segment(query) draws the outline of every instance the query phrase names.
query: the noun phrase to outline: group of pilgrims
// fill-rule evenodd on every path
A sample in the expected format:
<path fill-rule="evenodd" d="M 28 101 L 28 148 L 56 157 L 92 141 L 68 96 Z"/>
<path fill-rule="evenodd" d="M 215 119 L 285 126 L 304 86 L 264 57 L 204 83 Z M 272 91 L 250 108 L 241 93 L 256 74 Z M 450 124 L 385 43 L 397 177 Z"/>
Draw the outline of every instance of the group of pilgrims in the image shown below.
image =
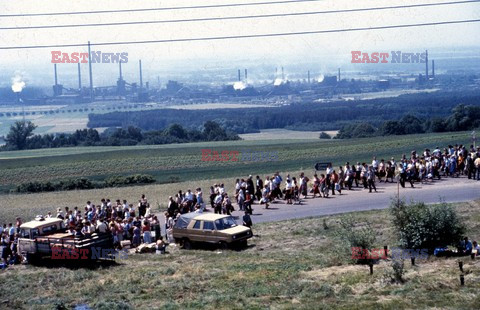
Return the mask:
<path fill-rule="evenodd" d="M 330 163 L 324 172 L 319 175 L 315 173 L 311 179 L 302 172 L 297 178 L 287 174 L 284 181 L 279 171 L 263 180 L 258 174 L 255 178 L 251 175 L 244 179 L 236 179 L 234 194 L 230 197 L 223 183 L 214 184 L 209 189 L 206 202 L 201 188 L 196 188 L 195 192 L 189 189 L 185 192 L 179 191 L 174 197 L 170 195 L 164 217 L 164 232 L 168 242 L 172 242 L 172 228 L 180 215 L 190 212 L 204 212 L 208 204 L 215 213 L 231 215 L 235 209 L 233 201 L 240 211 L 244 211 L 243 225 L 252 226 L 250 215 L 253 213 L 252 205 L 256 202 L 268 209 L 271 203 L 284 200 L 286 204 L 300 204 L 302 199 L 322 197 L 327 198 L 331 195 L 341 195 L 343 191 L 361 187 L 371 193 L 377 191 L 376 182 L 397 182 L 404 188 L 408 183 L 412 188 L 417 183 L 429 182 L 444 177 L 456 178 L 464 174 L 469 180 L 480 181 L 480 147 L 457 145 L 450 145 L 442 150 L 437 147 L 432 150 L 426 149 L 420 154 L 413 150 L 409 156 L 403 155 L 398 161 L 393 157 L 389 160 L 379 159 L 374 156 L 370 164 L 358 162 L 355 164 L 347 162 L 336 170 Z M 58 209 L 55 216 L 49 211 L 45 217 L 55 217 L 63 219 L 69 232 L 79 237 L 87 236 L 95 232 L 112 234 L 116 246 L 121 248 L 121 242 L 128 239 L 134 248 L 143 243 L 157 242 L 164 246 L 160 221 L 152 211 L 150 204 L 143 194 L 136 205 L 123 200 L 113 202 L 109 199 L 103 199 L 97 205 L 88 201 L 83 211 L 79 207 Z M 12 224 L 0 226 L 1 242 L 3 246 L 15 247 L 22 219 L 18 218 L 15 226 Z"/>

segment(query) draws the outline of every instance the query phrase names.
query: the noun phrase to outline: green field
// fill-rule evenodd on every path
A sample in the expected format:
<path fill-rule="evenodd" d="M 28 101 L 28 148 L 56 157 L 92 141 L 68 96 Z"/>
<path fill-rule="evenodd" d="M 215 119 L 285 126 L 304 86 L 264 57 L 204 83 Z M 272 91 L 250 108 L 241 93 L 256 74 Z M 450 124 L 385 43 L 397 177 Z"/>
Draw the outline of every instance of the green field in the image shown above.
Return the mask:
<path fill-rule="evenodd" d="M 179 144 L 155 146 L 67 148 L 9 152 L 0 152 L 0 186 L 4 189 L 10 189 L 19 184 L 29 181 L 57 181 L 70 178 L 85 177 L 100 180 L 112 175 L 125 175 L 137 173 L 145 173 L 154 175 L 158 182 L 165 182 L 174 177 L 182 181 L 210 179 L 280 171 L 296 171 L 300 170 L 313 171 L 314 163 L 327 161 L 336 164 L 343 164 L 347 161 L 371 161 L 372 156 L 388 159 L 392 156 L 399 158 L 404 153 L 409 154 L 412 149 L 420 150 L 457 143 L 468 143 L 469 135 L 465 132 L 452 133 L 383 137 L 349 140 L 280 140 L 258 141 L 237 141 Z M 241 151 L 245 149 L 266 152 L 279 151 L 278 161 L 270 162 L 205 162 L 201 160 L 201 148 L 209 148 L 220 151 L 229 150 Z"/>
<path fill-rule="evenodd" d="M 166 208 L 169 195 L 174 195 L 179 190 L 194 189 L 201 186 L 205 194 L 213 183 L 224 183 L 227 191 L 232 194 L 235 178 L 258 174 L 263 178 L 278 170 L 285 176 L 287 172 L 296 177 L 302 171 L 312 178 L 314 172 L 314 162 L 330 161 L 338 165 L 347 162 L 366 161 L 370 162 L 374 154 L 379 158 L 389 159 L 392 155 L 398 160 L 404 152 L 408 154 L 413 148 L 419 151 L 427 147 L 444 146 L 451 143 L 468 143 L 468 133 L 448 133 L 442 134 L 384 137 L 350 140 L 299 140 L 237 141 L 206 143 L 178 144 L 155 146 L 67 148 L 9 152 L 0 152 L 0 199 L 0 220 L 9 223 L 19 216 L 26 220 L 64 206 L 83 208 L 87 200 L 98 203 L 101 198 L 126 199 L 130 202 L 136 201 L 145 193 L 156 212 Z M 16 184 L 32 181 L 57 181 L 70 178 L 83 177 L 100 180 L 115 174 L 129 175 L 135 173 L 148 173 L 154 175 L 160 184 L 75 191 L 66 191 L 24 194 L 7 194 Z M 254 151 L 279 151 L 279 160 L 275 162 L 201 162 L 201 148 L 210 148 L 218 150 L 235 150 L 250 149 Z M 169 183 L 171 177 L 177 178 L 177 183 Z"/>
<path fill-rule="evenodd" d="M 352 264 L 350 249 L 337 238 L 339 216 L 325 217 L 254 225 L 255 238 L 250 239 L 248 248 L 242 251 L 221 251 L 213 249 L 180 250 L 176 247 L 169 247 L 167 255 L 143 254 L 134 254 L 112 266 L 93 269 L 55 266 L 57 267 L 24 265 L 14 266 L 0 272 L 0 281 L 5 284 L 0 291 L 1 309 L 71 309 L 76 305 L 86 305 L 93 309 L 330 309 L 477 309 L 480 301 L 479 258 L 473 261 L 468 257 L 447 259 L 431 257 L 427 260 L 416 260 L 416 267 L 405 261 L 404 283 L 391 283 L 392 259 L 382 260 L 374 266 L 374 273 L 370 276 L 368 266 Z M 376 234 L 375 247 L 381 248 L 385 245 L 392 247 L 397 245 L 388 210 L 354 213 L 357 225 L 361 226 L 368 221 Z M 460 204 L 456 208 L 468 227 L 467 235 L 472 239 L 479 238 L 480 201 Z M 465 286 L 460 286 L 458 260 L 464 261 Z"/>

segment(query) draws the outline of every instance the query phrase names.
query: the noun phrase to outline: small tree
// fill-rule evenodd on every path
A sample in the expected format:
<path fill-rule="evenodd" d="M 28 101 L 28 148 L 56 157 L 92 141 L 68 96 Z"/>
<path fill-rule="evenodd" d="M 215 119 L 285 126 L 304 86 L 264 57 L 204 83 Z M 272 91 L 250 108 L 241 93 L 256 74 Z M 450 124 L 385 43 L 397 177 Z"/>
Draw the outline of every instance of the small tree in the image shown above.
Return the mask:
<path fill-rule="evenodd" d="M 6 140 L 7 147 L 11 147 L 15 149 L 22 150 L 26 147 L 27 141 L 28 138 L 33 135 L 33 131 L 35 130 L 36 126 L 32 122 L 28 121 L 27 122 L 21 121 L 17 121 L 10 127 L 10 131 L 7 135 Z"/>
<path fill-rule="evenodd" d="M 392 203 L 390 210 L 393 217 L 393 224 L 399 236 L 400 242 L 404 248 L 415 249 L 428 249 L 429 253 L 432 253 L 436 247 L 450 245 L 456 245 L 463 235 L 465 231 L 465 227 L 454 208 L 444 203 L 437 205 L 427 205 L 421 202 L 408 205 L 403 201 Z"/>
<path fill-rule="evenodd" d="M 337 233 L 338 237 L 348 246 L 349 251 L 352 255 L 356 253 L 352 253 L 353 248 L 360 248 L 367 251 L 369 253 L 371 248 L 372 248 L 376 239 L 376 233 L 368 222 L 361 225 L 351 216 L 347 215 L 342 217 L 340 221 L 340 229 Z M 365 263 L 369 261 L 369 259 L 358 259 L 357 262 L 360 263 Z M 366 253 L 363 250 L 362 253 Z"/>

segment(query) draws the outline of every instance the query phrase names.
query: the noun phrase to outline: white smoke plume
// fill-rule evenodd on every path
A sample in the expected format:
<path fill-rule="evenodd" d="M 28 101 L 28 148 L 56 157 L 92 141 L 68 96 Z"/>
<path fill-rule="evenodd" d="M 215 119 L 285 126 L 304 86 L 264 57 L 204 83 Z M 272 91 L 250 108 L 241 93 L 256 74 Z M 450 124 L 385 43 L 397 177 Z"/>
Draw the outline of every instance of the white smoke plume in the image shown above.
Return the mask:
<path fill-rule="evenodd" d="M 323 82 L 324 78 L 324 76 L 322 73 L 318 78 L 317 80 L 319 84 L 320 83 Z"/>
<path fill-rule="evenodd" d="M 241 81 L 238 81 L 233 84 L 234 91 L 235 90 L 243 90 L 247 87 L 246 83 L 245 83 Z"/>
<path fill-rule="evenodd" d="M 26 85 L 21 74 L 15 73 L 17 74 L 13 77 L 12 78 L 12 84 L 11 88 L 13 92 L 17 93 L 21 92 Z"/>
<path fill-rule="evenodd" d="M 280 78 L 276 78 L 274 82 L 274 86 L 280 86 L 280 85 L 285 83 L 285 82 L 284 80 Z"/>

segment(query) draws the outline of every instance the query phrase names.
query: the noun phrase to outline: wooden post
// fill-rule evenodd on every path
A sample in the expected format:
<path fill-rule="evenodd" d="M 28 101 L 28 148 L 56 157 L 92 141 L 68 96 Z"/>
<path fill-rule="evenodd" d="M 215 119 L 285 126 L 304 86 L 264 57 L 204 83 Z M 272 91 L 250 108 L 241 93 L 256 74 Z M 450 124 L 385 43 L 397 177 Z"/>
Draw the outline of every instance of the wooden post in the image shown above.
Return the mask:
<path fill-rule="evenodd" d="M 465 282 L 464 281 L 464 275 L 462 275 L 464 274 L 460 275 L 460 280 L 461 286 L 464 286 Z"/>
<path fill-rule="evenodd" d="M 411 262 L 412 266 L 415 266 L 415 257 L 411 257 Z"/>
<path fill-rule="evenodd" d="M 373 273 L 373 261 L 370 260 L 369 264 L 370 272 L 371 276 Z"/>
<path fill-rule="evenodd" d="M 464 262 L 460 261 L 458 263 L 460 271 L 463 272 L 463 263 Z"/>

